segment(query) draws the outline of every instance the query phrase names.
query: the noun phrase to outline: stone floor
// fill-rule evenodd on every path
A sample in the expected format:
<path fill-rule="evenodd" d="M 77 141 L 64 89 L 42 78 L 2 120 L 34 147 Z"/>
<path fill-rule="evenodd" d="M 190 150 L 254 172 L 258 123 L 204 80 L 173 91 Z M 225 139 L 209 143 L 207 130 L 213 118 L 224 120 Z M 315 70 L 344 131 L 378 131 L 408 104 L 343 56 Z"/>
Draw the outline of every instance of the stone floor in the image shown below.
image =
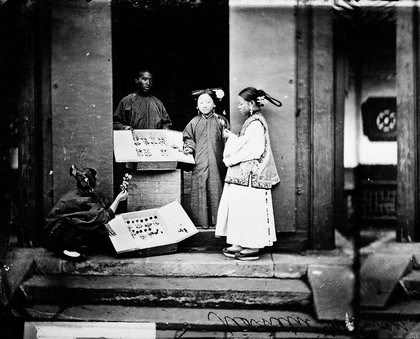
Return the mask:
<path fill-rule="evenodd" d="M 119 257 L 115 254 L 99 254 L 90 256 L 86 262 L 77 264 L 67 262 L 56 257 L 51 253 L 41 248 L 23 249 L 14 248 L 13 244 L 7 243 L 8 249 L 3 257 L 2 270 L 3 274 L 11 268 L 10 264 L 15 265 L 15 269 L 25 262 L 35 262 L 38 272 L 72 275 L 114 275 L 123 274 L 135 276 L 178 277 L 208 277 L 212 278 L 225 277 L 245 277 L 266 279 L 270 278 L 287 279 L 307 279 L 308 275 L 317 273 L 328 268 L 334 286 L 335 273 L 352 272 L 356 253 L 352 239 L 344 236 L 336 231 L 336 243 L 337 247 L 334 251 L 320 252 L 309 251 L 301 254 L 294 254 L 264 253 L 259 261 L 251 262 L 242 262 L 226 258 L 220 252 L 204 253 L 178 253 L 142 258 Z M 389 310 L 373 311 L 365 312 L 372 320 L 379 316 L 380 322 L 368 322 L 372 329 L 370 333 L 366 338 L 414 338 L 420 334 L 416 314 L 420 314 L 420 305 L 413 303 L 405 303 L 406 318 L 402 327 L 397 319 L 392 318 L 393 307 L 397 310 L 395 304 L 390 305 Z M 365 246 L 360 249 L 361 259 L 375 255 L 398 256 L 405 255 L 420 258 L 420 243 L 403 244 L 395 242 L 395 232 L 389 231 L 381 231 L 374 234 L 366 233 Z M 341 309 L 344 301 L 342 297 L 344 291 L 332 292 L 337 294 L 320 294 L 321 299 L 329 296 L 328 303 L 339 302 L 334 307 L 330 304 L 318 307 L 317 312 L 324 315 Z M 0 329 L 0 334 L 4 334 L 2 338 L 15 338 Z M 17 272 L 16 280 L 21 279 L 25 273 Z M 10 320 L 7 315 L 1 318 Z M 347 313 L 343 308 L 342 316 Z"/>

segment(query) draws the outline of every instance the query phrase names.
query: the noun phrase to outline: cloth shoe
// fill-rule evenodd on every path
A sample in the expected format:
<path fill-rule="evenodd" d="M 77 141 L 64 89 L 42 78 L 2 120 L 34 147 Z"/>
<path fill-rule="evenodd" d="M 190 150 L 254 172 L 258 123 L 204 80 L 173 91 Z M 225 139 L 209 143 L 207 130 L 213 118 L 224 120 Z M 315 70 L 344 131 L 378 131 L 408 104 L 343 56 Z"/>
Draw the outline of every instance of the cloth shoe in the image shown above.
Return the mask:
<path fill-rule="evenodd" d="M 231 258 L 235 258 L 235 255 L 240 252 L 243 248 L 239 246 L 230 246 L 232 247 L 223 248 L 222 252 L 226 257 Z"/>
<path fill-rule="evenodd" d="M 250 261 L 257 260 L 260 258 L 259 255 L 259 250 L 255 251 L 245 251 L 244 250 L 237 252 L 235 255 L 235 259 L 241 260 L 244 261 Z"/>
<path fill-rule="evenodd" d="M 75 262 L 82 262 L 86 260 L 87 258 L 85 255 L 75 251 L 64 250 L 62 253 L 62 258 L 68 261 Z"/>

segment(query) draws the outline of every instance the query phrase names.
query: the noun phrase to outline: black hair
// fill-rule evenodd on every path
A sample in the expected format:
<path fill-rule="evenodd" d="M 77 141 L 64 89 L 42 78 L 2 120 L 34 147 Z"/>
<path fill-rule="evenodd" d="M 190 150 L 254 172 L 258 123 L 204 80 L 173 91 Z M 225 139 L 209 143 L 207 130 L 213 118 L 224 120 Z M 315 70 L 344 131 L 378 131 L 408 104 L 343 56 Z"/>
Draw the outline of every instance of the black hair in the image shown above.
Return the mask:
<path fill-rule="evenodd" d="M 196 91 L 192 94 L 195 96 L 196 103 L 197 102 L 199 97 L 204 94 L 208 94 L 212 99 L 214 104 L 216 103 L 217 99 L 217 98 L 214 92 L 210 89 L 203 89 L 205 90 Z"/>
<path fill-rule="evenodd" d="M 151 68 L 147 67 L 142 67 L 144 68 L 141 68 L 138 70 L 136 78 L 140 77 L 141 74 L 147 72 L 151 74 L 153 77 L 154 73 L 153 70 Z"/>
<path fill-rule="evenodd" d="M 89 186 L 92 188 L 95 188 L 96 186 L 97 177 L 96 179 L 97 172 L 95 169 L 86 167 L 88 168 L 83 168 L 83 174 L 87 177 L 89 182 Z"/>
<path fill-rule="evenodd" d="M 258 107 L 262 106 L 264 105 L 259 102 L 259 98 L 263 98 L 270 102 L 274 105 L 278 107 L 282 107 L 282 103 L 278 100 L 274 98 L 267 94 L 264 90 L 260 89 L 257 89 L 253 87 L 246 87 L 246 88 L 240 91 L 239 94 L 243 99 L 249 102 L 254 101 L 255 103 Z"/>
<path fill-rule="evenodd" d="M 83 191 L 88 192 L 93 192 L 93 191 L 96 186 L 96 176 L 97 172 L 95 169 L 86 167 L 81 170 L 80 170 L 75 166 L 72 165 L 70 169 L 70 175 L 76 178 L 76 184 L 77 188 Z"/>

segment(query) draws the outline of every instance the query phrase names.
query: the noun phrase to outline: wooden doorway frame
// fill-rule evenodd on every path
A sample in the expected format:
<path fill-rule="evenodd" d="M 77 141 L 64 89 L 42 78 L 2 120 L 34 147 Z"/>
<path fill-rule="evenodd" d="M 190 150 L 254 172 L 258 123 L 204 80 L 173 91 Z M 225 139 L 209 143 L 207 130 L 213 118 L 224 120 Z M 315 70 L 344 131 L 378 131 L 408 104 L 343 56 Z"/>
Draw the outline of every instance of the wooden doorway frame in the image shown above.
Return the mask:
<path fill-rule="evenodd" d="M 396 208 L 397 218 L 397 242 L 411 242 L 420 240 L 418 223 L 419 219 L 418 211 L 420 198 L 419 188 L 419 153 L 418 138 L 419 128 L 418 107 L 419 93 L 418 89 L 419 83 L 419 11 L 417 6 L 397 7 L 397 39 L 396 43 L 397 115 L 398 119 L 397 126 L 398 154 L 397 177 L 397 204 Z"/>
<path fill-rule="evenodd" d="M 307 224 L 309 236 L 309 248 L 316 250 L 331 250 L 335 248 L 335 209 L 336 166 L 335 162 L 336 154 L 336 137 L 334 108 L 334 70 L 333 47 L 333 22 L 329 6 L 322 6 L 316 7 L 301 5 L 297 7 L 297 116 L 296 120 L 297 136 L 297 176 L 296 180 L 297 188 L 297 197 L 296 204 L 298 225 Z"/>

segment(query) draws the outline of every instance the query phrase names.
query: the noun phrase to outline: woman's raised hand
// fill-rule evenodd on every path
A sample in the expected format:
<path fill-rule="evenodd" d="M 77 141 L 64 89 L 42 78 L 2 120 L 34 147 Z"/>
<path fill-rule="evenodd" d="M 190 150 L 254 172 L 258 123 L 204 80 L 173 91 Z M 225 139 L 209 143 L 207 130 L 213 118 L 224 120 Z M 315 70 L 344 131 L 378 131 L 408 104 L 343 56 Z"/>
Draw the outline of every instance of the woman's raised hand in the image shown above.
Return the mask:
<path fill-rule="evenodd" d="M 121 201 L 123 201 L 127 199 L 128 197 L 128 191 L 126 190 L 122 191 L 121 191 L 116 198 L 116 200 Z"/>

